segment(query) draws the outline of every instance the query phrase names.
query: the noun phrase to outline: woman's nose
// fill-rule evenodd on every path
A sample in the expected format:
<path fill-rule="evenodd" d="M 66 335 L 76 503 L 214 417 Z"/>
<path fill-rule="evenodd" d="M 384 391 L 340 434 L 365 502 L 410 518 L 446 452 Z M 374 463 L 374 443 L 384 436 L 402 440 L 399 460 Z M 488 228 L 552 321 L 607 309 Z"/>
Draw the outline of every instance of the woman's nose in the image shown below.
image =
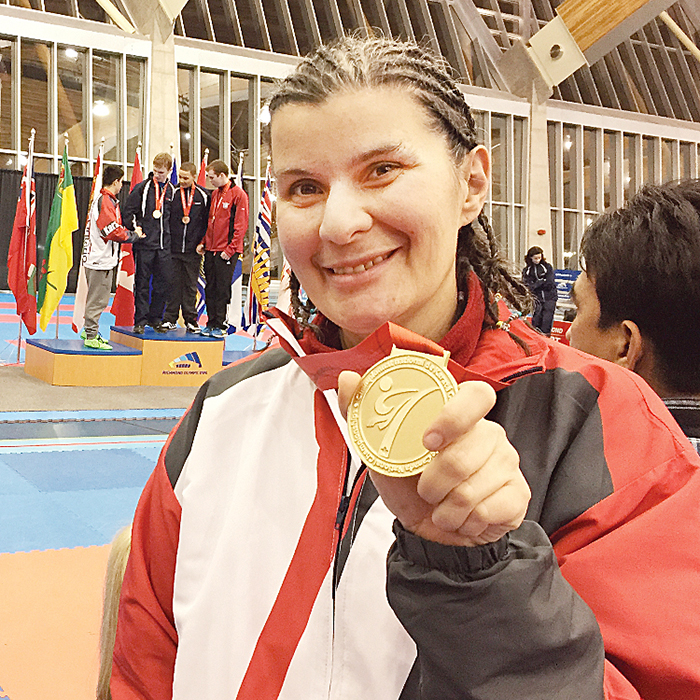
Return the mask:
<path fill-rule="evenodd" d="M 372 217 L 365 207 L 365 202 L 361 191 L 349 184 L 340 183 L 332 186 L 325 201 L 323 216 L 319 231 L 320 237 L 340 245 L 348 243 L 355 234 L 369 230 L 372 225 Z"/>

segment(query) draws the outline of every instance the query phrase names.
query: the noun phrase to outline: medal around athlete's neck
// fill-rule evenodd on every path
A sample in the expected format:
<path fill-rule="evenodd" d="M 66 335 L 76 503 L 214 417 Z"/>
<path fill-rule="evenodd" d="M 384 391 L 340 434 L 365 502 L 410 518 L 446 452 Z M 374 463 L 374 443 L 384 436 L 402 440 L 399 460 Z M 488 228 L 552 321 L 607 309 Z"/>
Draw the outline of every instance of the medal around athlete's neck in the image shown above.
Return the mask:
<path fill-rule="evenodd" d="M 370 469 L 389 476 L 404 477 L 420 473 L 436 454 L 422 446 L 422 436 L 436 418 L 448 399 L 457 394 L 457 383 L 447 368 L 449 352 L 445 351 L 442 357 L 394 347 L 389 356 L 373 365 L 364 375 L 348 407 L 348 424 L 350 439 L 363 461 Z"/>

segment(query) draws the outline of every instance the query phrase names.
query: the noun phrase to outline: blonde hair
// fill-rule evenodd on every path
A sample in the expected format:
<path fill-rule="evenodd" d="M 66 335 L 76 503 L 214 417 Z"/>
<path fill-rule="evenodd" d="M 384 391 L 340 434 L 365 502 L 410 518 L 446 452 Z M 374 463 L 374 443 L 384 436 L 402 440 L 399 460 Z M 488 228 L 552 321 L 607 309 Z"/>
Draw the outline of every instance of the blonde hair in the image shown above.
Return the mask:
<path fill-rule="evenodd" d="M 168 169 L 172 168 L 173 160 L 169 153 L 161 152 L 153 158 L 153 167 L 159 167 Z"/>
<path fill-rule="evenodd" d="M 112 657 L 116 633 L 120 596 L 123 578 L 131 547 L 131 524 L 120 530 L 113 539 L 107 564 L 103 603 L 103 612 L 100 633 L 100 657 L 96 700 L 111 700 L 110 683 L 112 668 Z"/>

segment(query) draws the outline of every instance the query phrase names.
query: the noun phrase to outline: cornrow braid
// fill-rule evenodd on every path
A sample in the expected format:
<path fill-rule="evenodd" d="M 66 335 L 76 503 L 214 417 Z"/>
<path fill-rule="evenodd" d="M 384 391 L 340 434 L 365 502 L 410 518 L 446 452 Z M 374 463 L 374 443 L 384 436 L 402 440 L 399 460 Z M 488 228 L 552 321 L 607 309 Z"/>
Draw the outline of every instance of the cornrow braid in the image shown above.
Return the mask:
<path fill-rule="evenodd" d="M 278 83 L 268 104 L 272 120 L 276 111 L 287 104 L 320 104 L 333 95 L 365 88 L 397 86 L 408 90 L 423 107 L 434 128 L 445 136 L 453 160 L 458 167 L 478 144 L 476 124 L 464 96 L 452 74 L 452 69 L 444 58 L 417 44 L 382 38 L 367 38 L 349 36 L 332 45 L 322 45 L 300 62 L 293 73 Z M 456 255 L 456 273 L 459 296 L 457 313 L 461 313 L 466 305 L 469 275 L 473 269 L 481 281 L 485 312 L 485 324 L 494 328 L 499 321 L 496 295 L 500 294 L 514 309 L 523 313 L 529 308 L 530 293 L 511 273 L 499 254 L 496 238 L 483 211 L 476 221 L 460 230 Z M 311 326 L 310 320 L 316 311 L 311 301 L 303 302 L 299 297 L 299 282 L 293 274 L 290 283 L 295 316 L 302 326 Z M 270 142 L 269 126 L 264 134 Z"/>
<path fill-rule="evenodd" d="M 301 286 L 296 274 L 292 271 L 290 275 L 290 299 L 294 316 L 302 327 L 312 327 L 311 318 L 317 312 L 311 300 L 303 301 L 300 294 Z"/>

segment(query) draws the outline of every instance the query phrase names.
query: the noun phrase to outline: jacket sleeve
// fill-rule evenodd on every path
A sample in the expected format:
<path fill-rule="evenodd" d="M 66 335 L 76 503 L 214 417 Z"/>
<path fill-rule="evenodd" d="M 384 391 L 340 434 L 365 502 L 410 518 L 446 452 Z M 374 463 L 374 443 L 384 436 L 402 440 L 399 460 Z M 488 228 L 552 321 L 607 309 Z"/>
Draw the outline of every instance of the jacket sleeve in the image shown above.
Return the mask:
<path fill-rule="evenodd" d="M 248 228 L 249 215 L 248 206 L 248 197 L 245 191 L 236 186 L 233 201 L 236 210 L 230 218 L 229 227 L 229 243 L 225 250 L 231 257 L 237 253 L 242 255 L 245 234 Z"/>
<path fill-rule="evenodd" d="M 576 491 L 591 494 L 592 505 L 566 519 L 550 534 L 551 542 L 540 525 L 529 521 L 498 543 L 477 548 L 452 548 L 425 541 L 399 529 L 388 562 L 388 598 L 399 619 L 417 643 L 422 700 L 442 698 L 493 700 L 540 698 L 575 698 L 581 700 L 686 700 L 700 697 L 700 551 L 694 546 L 700 514 L 700 459 L 651 390 L 633 375 L 590 365 L 587 374 L 598 395 L 578 435 L 595 428 L 603 438 L 604 464 L 610 475 L 612 493 L 599 499 L 596 495 L 604 479 L 597 469 L 592 440 L 572 441 L 558 457 L 544 501 L 568 499 Z"/>
<path fill-rule="evenodd" d="M 132 530 L 132 544 L 122 588 L 110 686 L 113 700 L 171 700 L 172 686 L 177 643 L 177 638 L 172 609 L 173 589 L 176 555 L 179 538 L 180 508 L 170 483 L 164 462 L 165 448 L 158 464 L 147 484 L 138 504 Z"/>
<path fill-rule="evenodd" d="M 133 234 L 121 224 L 117 210 L 111 199 L 107 196 L 101 195 L 99 206 L 100 207 L 97 222 L 97 226 L 102 239 L 106 241 L 112 241 L 121 243 L 126 242 L 131 242 L 138 237 Z"/>
<path fill-rule="evenodd" d="M 554 270 L 550 264 L 545 262 L 544 264 L 545 270 L 545 278 L 538 278 L 536 273 L 529 275 L 526 284 L 533 292 L 543 289 L 556 289 Z"/>
<path fill-rule="evenodd" d="M 592 611 L 563 578 L 547 536 L 536 522 L 525 521 L 520 528 L 494 544 L 473 548 L 451 547 L 424 540 L 395 525 L 396 542 L 389 554 L 387 587 L 390 604 L 417 646 L 420 700 L 538 700 L 544 698 L 604 699 L 604 652 L 602 636 Z"/>
<path fill-rule="evenodd" d="M 202 199 L 202 210 L 200 213 L 201 219 L 200 234 L 197 241 L 197 245 L 204 240 L 208 225 L 211 202 L 211 194 L 206 189 L 198 187 L 197 191 Z"/>
<path fill-rule="evenodd" d="M 122 218 L 124 226 L 128 229 L 132 231 L 134 230 L 136 223 L 138 223 L 141 217 L 141 201 L 143 190 L 142 183 L 138 183 L 128 195 L 122 211 Z"/>

